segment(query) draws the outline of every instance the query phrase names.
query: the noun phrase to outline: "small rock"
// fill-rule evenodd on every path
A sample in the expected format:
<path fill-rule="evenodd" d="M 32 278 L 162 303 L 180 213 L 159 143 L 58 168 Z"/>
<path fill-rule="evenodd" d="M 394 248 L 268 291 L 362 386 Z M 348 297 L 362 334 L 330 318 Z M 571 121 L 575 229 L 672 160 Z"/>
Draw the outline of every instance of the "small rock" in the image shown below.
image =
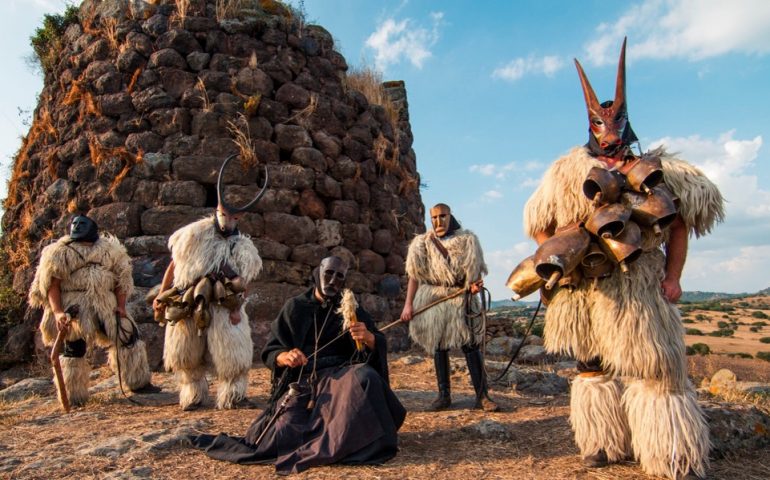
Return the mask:
<path fill-rule="evenodd" d="M 422 357 L 414 355 L 403 356 L 400 360 L 399 358 L 399 363 L 400 363 L 407 366 L 412 365 L 423 362 L 425 359 Z"/>
<path fill-rule="evenodd" d="M 770 446 L 770 417 L 752 405 L 732 404 L 706 403 L 701 405 L 708 421 L 710 432 L 710 439 L 713 446 L 711 451 L 712 455 L 719 457 L 732 453 L 737 453 L 747 451 L 759 451 Z"/>
<path fill-rule="evenodd" d="M 523 363 L 536 364 L 544 362 L 547 358 L 547 354 L 543 346 L 535 345 L 525 345 L 520 351 L 517 360 L 518 363 Z"/>
<path fill-rule="evenodd" d="M 533 370 L 523 370 L 517 369 L 510 372 L 508 376 L 509 383 L 516 384 L 515 389 L 520 392 L 535 395 L 547 396 L 565 393 L 569 390 L 569 383 L 567 379 L 556 374 L 548 372 L 544 372 Z"/>
<path fill-rule="evenodd" d="M 468 433 L 474 434 L 486 438 L 508 439 L 510 435 L 505 425 L 499 422 L 487 419 L 484 419 L 477 423 L 461 428 Z"/>
<path fill-rule="evenodd" d="M 496 337 L 486 343 L 486 353 L 489 355 L 498 355 L 505 356 L 509 355 L 514 350 L 522 340 L 506 336 L 502 336 L 500 337 Z"/>
<path fill-rule="evenodd" d="M 723 391 L 734 389 L 737 379 L 735 373 L 728 369 L 721 369 L 714 374 L 711 379 L 709 385 L 709 391 L 713 394 L 717 394 Z"/>

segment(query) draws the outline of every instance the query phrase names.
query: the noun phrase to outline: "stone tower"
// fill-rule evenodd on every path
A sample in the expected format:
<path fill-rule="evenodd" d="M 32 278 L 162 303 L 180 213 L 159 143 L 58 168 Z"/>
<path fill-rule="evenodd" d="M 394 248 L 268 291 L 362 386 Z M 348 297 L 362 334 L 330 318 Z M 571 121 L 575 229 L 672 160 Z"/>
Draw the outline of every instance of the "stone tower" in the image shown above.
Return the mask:
<path fill-rule="evenodd" d="M 264 261 L 264 269 L 246 301 L 256 347 L 263 346 L 270 322 L 286 299 L 308 287 L 312 267 L 327 253 L 344 257 L 352 266 L 347 285 L 379 322 L 394 320 L 400 313 L 401 301 L 381 295 L 386 283 L 405 283 L 404 260 L 409 239 L 425 229 L 404 82 L 362 82 L 362 74 L 350 74 L 345 59 L 334 48 L 332 36 L 320 26 L 304 25 L 300 15 L 274 0 L 85 0 L 76 18 L 52 44 L 43 87 L 29 132 L 15 158 L 3 219 L 3 244 L 18 292 L 26 292 L 42 247 L 65 232 L 73 212 L 86 212 L 104 229 L 121 238 L 132 257 L 137 294 L 130 300 L 130 309 L 150 343 L 162 344 L 162 329 L 155 324 L 142 295 L 159 282 L 170 258 L 165 242 L 175 229 L 211 213 L 216 205 L 215 177 L 225 156 L 239 152 L 243 161 L 232 164 L 226 177 L 228 200 L 235 203 L 250 199 L 262 183 L 261 174 L 266 165 L 270 178 L 269 191 L 242 219 L 240 229 L 252 237 Z M 404 330 L 392 329 L 391 346 L 397 349 L 408 345 Z M 25 333 L 36 326 L 28 314 Z M 159 362 L 157 347 L 152 359 Z"/>

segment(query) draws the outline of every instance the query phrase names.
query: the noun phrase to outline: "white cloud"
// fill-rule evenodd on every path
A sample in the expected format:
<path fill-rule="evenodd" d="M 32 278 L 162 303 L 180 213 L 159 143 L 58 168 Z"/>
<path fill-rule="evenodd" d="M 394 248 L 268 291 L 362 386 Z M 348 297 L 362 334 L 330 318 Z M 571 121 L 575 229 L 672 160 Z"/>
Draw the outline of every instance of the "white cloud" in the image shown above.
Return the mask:
<path fill-rule="evenodd" d="M 503 197 L 503 194 L 497 190 L 493 190 L 486 191 L 483 195 L 483 199 L 487 201 L 492 201 L 497 200 Z"/>
<path fill-rule="evenodd" d="M 737 293 L 753 293 L 764 288 L 770 287 L 770 280 L 766 274 L 770 269 L 770 245 L 759 245 L 755 246 L 737 247 L 732 250 L 727 249 L 692 251 L 688 255 L 681 286 L 686 290 L 715 291 Z"/>
<path fill-rule="evenodd" d="M 493 299 L 498 300 L 512 297 L 513 293 L 505 287 L 505 283 L 513 269 L 523 260 L 534 253 L 536 249 L 536 244 L 532 241 L 527 241 L 514 244 L 511 248 L 500 250 L 494 250 L 489 252 L 485 252 L 485 261 L 489 269 L 489 273 L 485 280 L 485 286 L 490 289 Z M 532 300 L 533 298 L 527 298 L 527 300 Z M 536 294 L 534 297 L 536 301 Z"/>
<path fill-rule="evenodd" d="M 491 77 L 513 82 L 528 74 L 541 74 L 547 77 L 553 77 L 556 72 L 565 66 L 565 62 L 562 58 L 555 56 L 546 56 L 538 58 L 531 55 L 526 58 L 516 58 L 504 66 L 495 69 Z"/>
<path fill-rule="evenodd" d="M 417 68 L 421 68 L 426 60 L 432 56 L 431 49 L 439 39 L 439 30 L 443 21 L 443 12 L 438 12 L 430 12 L 431 25 L 430 29 L 418 25 L 411 19 L 405 19 L 400 21 L 390 18 L 383 21 L 374 33 L 369 36 L 366 41 L 366 46 L 375 51 L 375 63 L 377 68 L 383 72 L 388 66 L 394 65 L 405 59 Z"/>
<path fill-rule="evenodd" d="M 742 220 L 770 219 L 770 191 L 761 187 L 758 176 L 754 172 L 756 160 L 763 143 L 762 136 L 757 136 L 749 140 L 734 139 L 735 131 L 727 131 L 715 139 L 706 139 L 696 135 L 683 138 L 664 137 L 651 143 L 652 148 L 663 144 L 670 152 L 680 152 L 680 156 L 701 168 L 708 177 L 718 185 L 723 195 L 728 201 L 726 205 L 728 220 L 732 219 L 738 222 Z"/>
<path fill-rule="evenodd" d="M 596 37 L 585 46 L 587 61 L 597 65 L 616 64 L 623 37 L 627 35 L 631 38 L 628 48 L 628 59 L 649 58 L 659 59 L 682 58 L 690 60 L 698 60 L 732 52 L 763 55 L 770 52 L 770 2 L 763 0 L 647 0 L 630 8 L 619 18 L 611 23 L 602 23 L 596 27 Z"/>
<path fill-rule="evenodd" d="M 541 162 L 533 161 L 519 162 L 513 161 L 503 165 L 489 164 L 474 164 L 469 167 L 469 171 L 472 173 L 478 173 L 484 176 L 491 176 L 501 180 L 506 178 L 512 174 L 519 172 L 530 172 L 543 170 L 544 166 Z"/>

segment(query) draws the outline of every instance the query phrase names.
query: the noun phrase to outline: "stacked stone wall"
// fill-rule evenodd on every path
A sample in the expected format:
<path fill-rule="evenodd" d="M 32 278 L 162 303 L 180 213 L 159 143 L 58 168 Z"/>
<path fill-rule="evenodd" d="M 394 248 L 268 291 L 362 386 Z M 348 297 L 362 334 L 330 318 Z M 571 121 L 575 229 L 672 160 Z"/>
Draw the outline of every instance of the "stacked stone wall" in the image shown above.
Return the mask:
<path fill-rule="evenodd" d="M 217 18 L 216 1 L 192 1 L 183 18 L 174 1 L 85 1 L 80 8 L 80 23 L 69 27 L 63 36 L 57 63 L 46 75 L 33 124 L 15 160 L 3 221 L 4 245 L 14 271 L 14 289 L 26 292 L 42 247 L 66 232 L 72 212 L 83 211 L 124 242 L 133 260 L 136 294 L 130 301 L 130 309 L 151 342 L 161 343 L 162 329 L 154 324 L 142 296 L 160 281 L 170 258 L 166 245 L 169 235 L 181 226 L 212 213 L 216 204 L 215 180 L 222 161 L 245 145 L 256 154 L 257 166 L 231 165 L 225 177 L 228 202 L 237 204 L 249 200 L 260 186 L 265 165 L 271 178 L 266 195 L 245 216 L 239 227 L 254 240 L 264 261 L 264 271 L 252 286 L 247 305 L 256 346 L 262 347 L 271 321 L 285 300 L 308 287 L 312 269 L 326 254 L 340 255 L 352 265 L 348 283 L 363 305 L 382 323 L 398 318 L 402 300 L 382 295 L 384 281 L 405 284 L 404 263 L 409 238 L 425 229 L 404 82 L 388 82 L 383 86 L 398 115 L 390 115 L 386 106 L 371 104 L 363 94 L 347 85 L 347 62 L 334 48 L 332 36 L 320 26 L 305 25 L 277 2 L 260 2 L 227 18 Z M 391 334 L 391 348 L 400 349 L 408 346 L 404 328 L 395 328 Z M 271 14 L 259 7 L 274 3 Z"/>

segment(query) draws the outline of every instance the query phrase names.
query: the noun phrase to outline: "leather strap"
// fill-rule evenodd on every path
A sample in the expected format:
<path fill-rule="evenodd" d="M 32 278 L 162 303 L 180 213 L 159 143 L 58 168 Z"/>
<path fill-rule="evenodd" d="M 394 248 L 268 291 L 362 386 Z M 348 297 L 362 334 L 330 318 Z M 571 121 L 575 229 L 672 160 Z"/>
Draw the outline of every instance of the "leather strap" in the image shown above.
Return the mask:
<path fill-rule="evenodd" d="M 448 251 L 441 242 L 432 232 L 429 236 L 430 239 L 438 250 L 445 260 L 449 261 L 450 260 Z"/>

